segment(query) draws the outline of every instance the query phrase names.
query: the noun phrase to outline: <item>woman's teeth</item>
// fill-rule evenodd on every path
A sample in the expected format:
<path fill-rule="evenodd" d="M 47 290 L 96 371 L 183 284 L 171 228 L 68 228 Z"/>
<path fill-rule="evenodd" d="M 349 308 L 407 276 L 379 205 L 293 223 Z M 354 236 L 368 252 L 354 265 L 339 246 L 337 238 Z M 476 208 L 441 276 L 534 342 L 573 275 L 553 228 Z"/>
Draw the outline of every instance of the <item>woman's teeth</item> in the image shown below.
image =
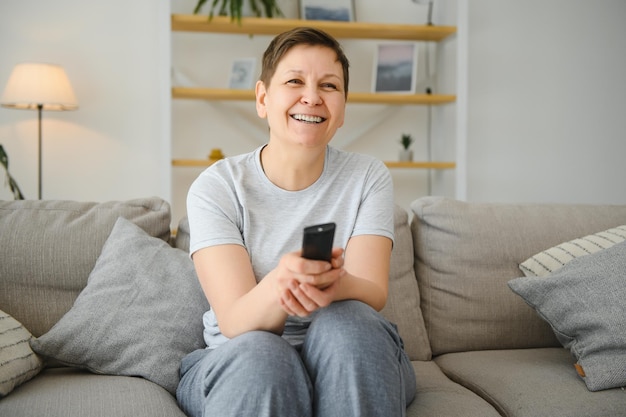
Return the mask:
<path fill-rule="evenodd" d="M 325 119 L 321 117 L 317 116 L 313 116 L 300 114 L 296 114 L 291 117 L 297 120 L 306 122 L 311 123 L 320 123 L 324 121 Z"/>

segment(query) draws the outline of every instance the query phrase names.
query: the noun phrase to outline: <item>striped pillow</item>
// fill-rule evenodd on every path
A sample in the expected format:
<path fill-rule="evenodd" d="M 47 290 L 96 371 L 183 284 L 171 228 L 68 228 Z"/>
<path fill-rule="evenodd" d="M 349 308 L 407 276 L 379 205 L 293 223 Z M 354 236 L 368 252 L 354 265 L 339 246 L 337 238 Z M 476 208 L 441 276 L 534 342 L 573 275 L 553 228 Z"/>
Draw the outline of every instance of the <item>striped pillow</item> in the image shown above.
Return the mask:
<path fill-rule="evenodd" d="M 545 250 L 531 257 L 518 266 L 527 277 L 533 276 L 544 277 L 558 270 L 573 259 L 600 251 L 600 250 L 609 248 L 616 244 L 626 240 L 626 225 L 622 225 L 605 231 L 569 241 Z"/>
<path fill-rule="evenodd" d="M 23 327 L 24 326 L 8 314 L 0 310 L 0 398 L 6 396 L 17 386 L 31 379 L 41 371 L 43 364 L 41 360 L 31 349 L 29 342 L 32 337 L 31 333 Z"/>

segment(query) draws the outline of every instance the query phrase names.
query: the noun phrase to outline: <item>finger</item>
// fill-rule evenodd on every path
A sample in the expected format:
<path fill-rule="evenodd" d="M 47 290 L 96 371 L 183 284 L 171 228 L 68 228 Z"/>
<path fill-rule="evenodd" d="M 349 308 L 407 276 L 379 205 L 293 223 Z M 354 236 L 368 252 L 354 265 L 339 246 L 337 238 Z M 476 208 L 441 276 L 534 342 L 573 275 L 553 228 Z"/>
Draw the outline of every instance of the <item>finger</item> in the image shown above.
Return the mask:
<path fill-rule="evenodd" d="M 331 269 L 330 263 L 323 261 L 310 260 L 299 256 L 299 252 L 293 252 L 287 254 L 282 257 L 279 263 L 283 271 L 293 276 L 302 276 L 318 274 Z"/>
<path fill-rule="evenodd" d="M 294 286 L 290 286 L 292 289 L 286 295 L 283 299 L 288 307 L 292 311 L 292 315 L 296 315 L 301 317 L 305 317 L 309 315 L 309 312 L 306 307 L 303 306 L 303 302 L 299 299 L 304 296 L 302 292 L 298 289 L 298 285 L 296 282 Z M 306 303 L 306 299 L 304 302 Z"/>
<path fill-rule="evenodd" d="M 298 314 L 291 308 L 292 301 L 292 297 L 291 294 L 288 290 L 286 293 L 281 296 L 279 302 L 284 311 L 289 315 L 294 316 Z"/>
<path fill-rule="evenodd" d="M 307 284 L 300 284 L 297 289 L 292 290 L 292 294 L 297 300 L 301 307 L 305 310 L 307 315 L 318 309 L 319 305 L 309 297 L 304 289 Z"/>
<path fill-rule="evenodd" d="M 343 266 L 344 262 L 344 250 L 341 248 L 334 248 L 332 252 L 332 255 L 331 264 L 333 268 L 340 268 Z"/>
<path fill-rule="evenodd" d="M 322 308 L 327 306 L 333 301 L 334 287 L 337 285 L 333 283 L 324 289 L 322 289 L 312 286 L 304 284 L 301 289 L 313 303 L 318 307 L 315 308 Z"/>
<path fill-rule="evenodd" d="M 333 269 L 325 273 L 313 276 L 307 277 L 307 279 L 302 282 L 316 287 L 319 289 L 323 289 L 329 286 L 340 279 L 346 273 L 345 269 L 342 267 L 337 269 Z"/>

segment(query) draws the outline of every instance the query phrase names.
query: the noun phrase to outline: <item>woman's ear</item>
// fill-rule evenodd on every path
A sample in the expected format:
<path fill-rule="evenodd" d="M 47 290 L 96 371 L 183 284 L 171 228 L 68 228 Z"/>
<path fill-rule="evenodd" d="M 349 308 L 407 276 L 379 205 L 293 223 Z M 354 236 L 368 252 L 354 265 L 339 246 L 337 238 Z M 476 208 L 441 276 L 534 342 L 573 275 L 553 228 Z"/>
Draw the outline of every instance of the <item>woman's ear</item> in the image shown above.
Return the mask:
<path fill-rule="evenodd" d="M 256 100 L 256 107 L 257 113 L 260 118 L 267 118 L 267 112 L 265 102 L 267 93 L 266 88 L 264 82 L 260 80 L 256 82 L 255 90 Z"/>

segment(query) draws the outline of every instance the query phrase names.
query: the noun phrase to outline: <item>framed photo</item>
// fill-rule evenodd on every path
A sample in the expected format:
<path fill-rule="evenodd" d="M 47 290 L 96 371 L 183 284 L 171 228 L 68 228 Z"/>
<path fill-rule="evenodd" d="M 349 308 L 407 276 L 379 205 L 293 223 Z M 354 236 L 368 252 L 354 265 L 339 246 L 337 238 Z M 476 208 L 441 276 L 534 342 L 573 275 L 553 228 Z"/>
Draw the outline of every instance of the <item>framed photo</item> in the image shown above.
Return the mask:
<path fill-rule="evenodd" d="M 300 18 L 306 20 L 346 21 L 355 21 L 353 0 L 300 0 Z"/>
<path fill-rule="evenodd" d="M 242 58 L 233 60 L 229 81 L 229 89 L 252 89 L 254 85 L 255 70 L 256 64 L 256 58 Z"/>
<path fill-rule="evenodd" d="M 373 92 L 399 93 L 412 93 L 415 91 L 417 70 L 417 43 L 390 43 L 378 44 L 375 55 L 374 73 L 373 82 Z"/>

